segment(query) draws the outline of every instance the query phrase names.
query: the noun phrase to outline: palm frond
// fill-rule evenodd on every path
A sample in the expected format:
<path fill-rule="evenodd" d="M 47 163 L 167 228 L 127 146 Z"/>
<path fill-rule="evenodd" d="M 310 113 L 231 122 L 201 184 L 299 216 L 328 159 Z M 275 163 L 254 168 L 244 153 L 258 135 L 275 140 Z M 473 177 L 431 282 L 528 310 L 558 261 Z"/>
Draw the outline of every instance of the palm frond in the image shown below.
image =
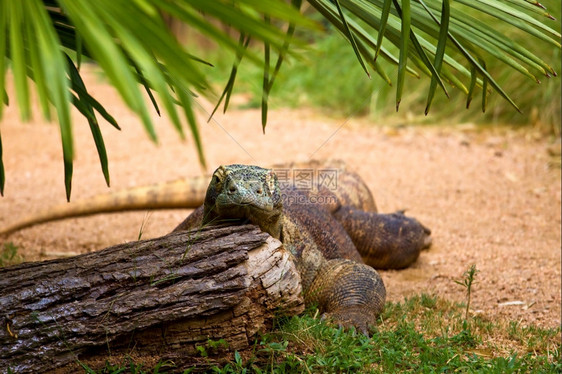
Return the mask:
<path fill-rule="evenodd" d="M 145 100 L 146 94 L 157 112 L 165 111 L 180 135 L 184 135 L 185 123 L 193 136 L 200 160 L 204 165 L 204 155 L 192 106 L 195 94 L 216 97 L 207 80 L 207 63 L 183 48 L 167 27 L 163 14 L 185 23 L 235 56 L 232 72 L 217 106 L 225 99 L 225 111 L 235 83 L 237 69 L 242 60 L 263 66 L 262 126 L 266 128 L 268 97 L 279 69 L 288 56 L 297 53 L 289 46 L 305 42 L 294 36 L 295 29 L 316 30 L 321 29 L 300 8 L 302 0 L 224 0 L 210 1 L 188 0 L 149 0 L 137 1 L 115 0 L 29 0 L 25 2 L 8 0 L 0 2 L 0 68 L 0 95 L 5 106 L 9 101 L 5 87 L 5 71 L 11 66 L 20 118 L 27 120 L 31 114 L 30 91 L 36 91 L 43 117 L 50 119 L 52 108 L 56 112 L 62 138 L 66 193 L 70 197 L 74 153 L 70 105 L 74 105 L 90 124 L 104 176 L 109 185 L 109 166 L 95 112 L 118 129 L 117 121 L 89 93 L 80 77 L 79 66 L 83 58 L 92 59 L 100 66 L 127 106 L 137 114 L 151 140 L 158 140 Z M 546 24 L 554 18 L 536 1 L 515 0 L 307 0 L 327 22 L 334 25 L 350 43 L 350 48 L 368 76 L 371 69 L 390 84 L 392 80 L 379 65 L 379 55 L 397 66 L 396 105 L 401 100 L 406 72 L 416 76 L 425 75 L 431 79 L 426 111 L 430 108 L 437 85 L 447 94 L 446 84 L 466 94 L 469 103 L 477 87 L 482 88 L 484 104 L 489 90 L 495 90 L 516 108 L 515 102 L 497 83 L 486 69 L 486 61 L 497 60 L 514 71 L 537 81 L 537 75 L 551 76 L 557 74 L 550 65 L 523 45 L 514 42 L 494 30 L 494 22 L 507 23 L 529 35 L 528 44 L 539 42 L 560 50 L 560 33 Z M 247 45 L 251 39 L 264 44 L 263 55 Z M 0 142 L 0 194 L 5 181 Z M 69 50 L 76 52 L 74 61 L 67 59 L 65 55 Z M 228 25 L 234 33 L 226 31 L 216 24 Z M 0 119 L 4 108 L 0 103 Z"/>

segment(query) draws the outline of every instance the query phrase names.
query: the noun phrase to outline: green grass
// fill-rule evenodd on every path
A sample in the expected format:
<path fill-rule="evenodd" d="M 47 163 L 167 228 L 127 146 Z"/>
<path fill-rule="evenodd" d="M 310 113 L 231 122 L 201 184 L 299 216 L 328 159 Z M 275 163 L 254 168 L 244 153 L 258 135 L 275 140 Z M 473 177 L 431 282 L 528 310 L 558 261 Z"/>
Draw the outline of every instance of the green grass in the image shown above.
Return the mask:
<path fill-rule="evenodd" d="M 256 344 L 252 352 L 236 353 L 233 360 L 225 366 L 212 368 L 208 372 L 221 373 L 356 373 L 390 373 L 394 372 L 425 373 L 457 372 L 464 373 L 484 372 L 489 373 L 558 373 L 562 370 L 560 338 L 561 329 L 545 329 L 531 326 L 525 327 L 515 323 L 493 321 L 481 316 L 471 317 L 468 321 L 464 319 L 465 304 L 453 303 L 431 295 L 421 294 L 397 303 L 388 303 L 371 337 L 333 327 L 316 316 L 312 308 L 303 315 L 279 320 L 273 332 L 263 335 Z M 162 373 L 171 368 L 171 363 L 160 364 L 157 368 L 147 369 L 129 360 L 115 367 L 109 364 L 98 373 L 132 372 L 137 373 Z M 200 348 L 200 353 L 204 358 L 208 349 Z"/>
<path fill-rule="evenodd" d="M 257 347 L 254 355 L 243 364 L 235 362 L 217 371 L 222 373 L 263 372 L 285 373 L 290 372 L 360 372 L 371 373 L 405 372 L 420 373 L 449 372 L 472 372 L 485 371 L 491 373 L 531 372 L 544 373 L 558 373 L 562 368 L 560 361 L 560 329 L 542 329 L 534 327 L 522 327 L 513 323 L 508 326 L 477 317 L 469 321 L 464 320 L 464 305 L 451 303 L 433 296 L 423 294 L 407 299 L 401 303 L 388 303 L 379 323 L 371 338 L 351 331 L 346 332 L 329 325 L 308 313 L 304 316 L 291 318 L 283 322 L 278 330 L 264 336 Z"/>
<path fill-rule="evenodd" d="M 145 369 L 143 365 L 135 363 L 131 358 L 127 358 L 122 362 L 116 365 L 107 362 L 104 368 L 99 371 L 96 371 L 90 368 L 86 365 L 82 363 L 81 365 L 85 373 L 92 374 L 110 374 L 108 373 L 115 374 L 125 373 L 129 374 L 162 373 L 167 373 L 167 369 L 175 368 L 171 362 L 161 362 L 156 365 L 153 369 L 149 370 Z"/>
<path fill-rule="evenodd" d="M 23 257 L 18 254 L 18 247 L 11 242 L 6 242 L 8 243 L 4 243 L 0 251 L 0 267 L 8 266 L 20 263 L 24 261 Z"/>

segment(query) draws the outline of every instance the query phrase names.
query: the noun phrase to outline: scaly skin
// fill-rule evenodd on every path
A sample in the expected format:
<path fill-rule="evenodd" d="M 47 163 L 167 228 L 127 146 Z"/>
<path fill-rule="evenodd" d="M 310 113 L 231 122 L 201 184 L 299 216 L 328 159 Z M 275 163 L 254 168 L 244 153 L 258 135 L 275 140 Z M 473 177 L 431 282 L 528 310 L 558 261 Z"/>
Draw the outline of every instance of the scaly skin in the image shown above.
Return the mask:
<path fill-rule="evenodd" d="M 212 176 L 203 205 L 173 231 L 193 229 L 203 225 L 237 221 L 254 223 L 274 237 L 280 239 L 285 247 L 293 254 L 301 279 L 306 304 L 316 304 L 327 317 L 344 326 L 354 326 L 365 333 L 383 309 L 386 292 L 381 278 L 371 265 L 383 268 L 398 268 L 407 266 L 418 258 L 420 250 L 430 245 L 430 232 L 415 219 L 406 217 L 402 213 L 378 214 L 372 197 L 361 178 L 337 164 L 337 189 L 315 184 L 312 189 L 301 190 L 290 185 L 280 185 L 277 174 L 271 169 L 237 164 L 219 167 Z M 316 163 L 316 167 L 327 167 L 328 164 Z"/>

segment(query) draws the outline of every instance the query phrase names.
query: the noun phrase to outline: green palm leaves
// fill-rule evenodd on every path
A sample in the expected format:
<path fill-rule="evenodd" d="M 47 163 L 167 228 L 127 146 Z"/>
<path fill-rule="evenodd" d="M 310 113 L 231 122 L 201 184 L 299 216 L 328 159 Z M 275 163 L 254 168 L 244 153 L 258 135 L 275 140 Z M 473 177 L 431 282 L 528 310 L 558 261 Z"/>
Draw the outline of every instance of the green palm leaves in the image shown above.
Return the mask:
<path fill-rule="evenodd" d="M 224 99 L 225 109 L 236 80 L 237 66 L 243 61 L 262 65 L 264 69 L 262 110 L 262 124 L 265 128 L 267 117 L 267 99 L 276 76 L 287 54 L 294 52 L 289 45 L 303 42 L 293 36 L 295 29 L 318 29 L 317 25 L 301 13 L 301 0 L 223 0 L 209 1 L 187 0 L 26 0 L 2 0 L 0 4 L 0 57 L 0 76 L 0 119 L 3 107 L 10 102 L 5 89 L 5 71 L 11 67 L 15 85 L 15 96 L 22 120 L 29 119 L 31 111 L 30 90 L 36 90 L 43 117 L 50 119 L 54 110 L 59 123 L 62 142 L 67 199 L 70 195 L 74 152 L 70 111 L 71 104 L 87 119 L 97 148 L 103 173 L 109 186 L 108 161 L 98 122 L 100 116 L 118 129 L 117 122 L 89 93 L 80 76 L 79 67 L 82 56 L 96 60 L 124 101 L 140 118 L 149 136 L 157 142 L 157 137 L 145 99 L 149 98 L 158 114 L 161 105 L 182 138 L 187 126 L 193 137 L 203 164 L 204 158 L 192 104 L 197 94 L 214 97 L 207 81 L 208 64 L 187 51 L 168 30 L 162 15 L 166 14 L 183 22 L 215 42 L 235 57 L 231 76 L 217 105 Z M 380 56 L 397 66 L 396 85 L 396 106 L 401 102 L 405 73 L 427 75 L 431 80 L 427 101 L 426 113 L 438 88 L 447 95 L 450 88 L 461 89 L 470 101 L 477 87 L 481 88 L 484 104 L 489 89 L 496 91 L 516 107 L 512 100 L 486 71 L 485 60 L 491 58 L 501 61 L 506 66 L 536 81 L 540 75 L 555 75 L 553 69 L 539 57 L 494 30 L 494 22 L 506 22 L 530 35 L 529 43 L 539 40 L 551 48 L 560 48 L 560 34 L 542 22 L 551 17 L 535 0 L 348 0 L 308 0 L 309 4 L 341 32 L 367 73 L 372 69 L 389 83 L 393 81 L 380 64 Z M 5 182 L 0 140 L 0 193 Z M 263 44 L 263 55 L 248 47 L 250 40 Z M 228 33 L 216 24 L 228 25 L 238 33 Z"/>

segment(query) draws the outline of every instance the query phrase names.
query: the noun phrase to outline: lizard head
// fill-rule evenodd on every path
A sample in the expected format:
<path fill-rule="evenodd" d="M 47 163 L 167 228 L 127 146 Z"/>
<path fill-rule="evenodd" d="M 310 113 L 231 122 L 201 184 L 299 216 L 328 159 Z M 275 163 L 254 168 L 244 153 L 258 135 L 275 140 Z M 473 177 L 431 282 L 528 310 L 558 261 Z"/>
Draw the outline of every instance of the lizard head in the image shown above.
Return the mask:
<path fill-rule="evenodd" d="M 272 170 L 254 166 L 235 164 L 233 165 L 221 166 L 214 172 L 206 194 L 204 206 L 204 216 L 203 223 L 232 220 L 250 222 L 259 226 L 263 230 L 274 237 L 279 239 L 281 229 L 282 205 L 281 192 L 276 174 Z"/>

